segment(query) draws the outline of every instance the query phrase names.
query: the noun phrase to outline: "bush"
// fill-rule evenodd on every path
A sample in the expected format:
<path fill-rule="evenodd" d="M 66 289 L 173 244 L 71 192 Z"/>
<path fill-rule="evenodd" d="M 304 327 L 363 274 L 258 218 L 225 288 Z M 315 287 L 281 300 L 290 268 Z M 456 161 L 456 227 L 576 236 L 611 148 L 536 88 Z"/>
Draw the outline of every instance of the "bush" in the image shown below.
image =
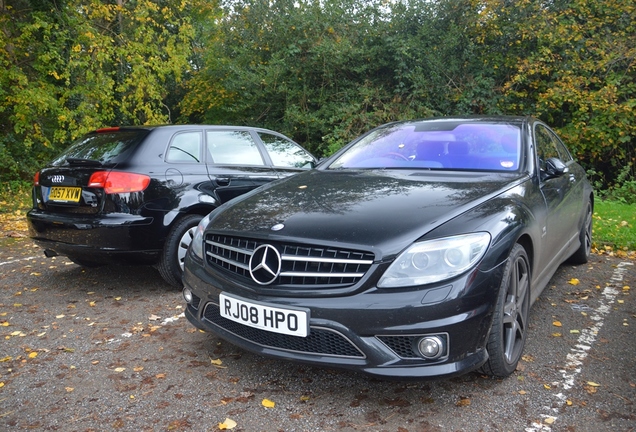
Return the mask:
<path fill-rule="evenodd" d="M 629 163 L 622 168 L 616 177 L 614 183 L 607 185 L 603 174 L 598 172 L 594 169 L 588 170 L 588 176 L 592 182 L 598 197 L 605 200 L 615 201 L 626 204 L 636 204 L 636 179 L 632 167 L 632 163 Z"/>

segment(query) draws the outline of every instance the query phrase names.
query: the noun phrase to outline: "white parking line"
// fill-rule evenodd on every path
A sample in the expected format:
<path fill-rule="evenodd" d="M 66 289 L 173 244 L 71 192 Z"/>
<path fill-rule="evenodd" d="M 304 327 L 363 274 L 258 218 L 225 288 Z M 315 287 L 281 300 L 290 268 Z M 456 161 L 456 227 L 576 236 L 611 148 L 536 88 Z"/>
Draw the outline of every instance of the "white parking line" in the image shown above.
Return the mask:
<path fill-rule="evenodd" d="M 0 262 L 0 266 L 9 264 L 16 263 L 22 261 L 32 260 L 40 258 L 39 256 L 32 256 L 30 257 L 17 259 L 15 260 Z"/>
<path fill-rule="evenodd" d="M 172 323 L 176 322 L 181 318 L 185 318 L 185 313 L 181 312 L 183 313 L 181 313 L 177 315 L 165 318 L 158 324 L 161 326 L 165 326 Z M 126 332 L 121 335 L 123 337 L 128 338 L 133 336 L 134 334 L 130 332 Z M 122 340 L 120 339 L 112 339 L 107 341 L 107 343 L 112 343 L 119 342 Z"/>
<path fill-rule="evenodd" d="M 564 391 L 553 394 L 551 399 L 555 400 L 553 407 L 544 406 L 544 411 L 541 415 L 545 423 L 532 423 L 531 427 L 526 428 L 526 432 L 533 432 L 540 431 L 547 432 L 552 430 L 551 426 L 558 421 L 558 413 L 562 406 L 566 403 L 567 397 L 564 393 L 573 388 L 576 377 L 581 374 L 581 367 L 589 352 L 595 342 L 599 332 L 604 323 L 604 319 L 611 311 L 611 307 L 620 291 L 627 267 L 634 264 L 630 262 L 621 262 L 616 267 L 609 282 L 602 293 L 599 306 L 595 309 L 590 317 L 595 323 L 592 327 L 581 330 L 581 334 L 576 344 L 570 351 L 564 368 L 560 372 L 564 380 L 552 383 L 553 388 L 560 388 Z"/>

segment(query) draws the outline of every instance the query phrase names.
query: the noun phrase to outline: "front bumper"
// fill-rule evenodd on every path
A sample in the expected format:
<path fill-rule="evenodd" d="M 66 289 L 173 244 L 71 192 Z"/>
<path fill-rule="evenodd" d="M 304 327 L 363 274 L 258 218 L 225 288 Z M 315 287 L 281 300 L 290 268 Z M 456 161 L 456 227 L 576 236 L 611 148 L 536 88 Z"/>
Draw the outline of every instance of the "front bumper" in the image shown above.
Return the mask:
<path fill-rule="evenodd" d="M 382 377 L 403 379 L 418 378 L 449 377 L 463 374 L 481 366 L 489 358 L 485 347 L 492 321 L 493 309 L 503 270 L 502 264 L 486 273 L 478 270 L 444 284 L 420 289 L 403 290 L 374 288 L 342 296 L 306 297 L 298 298 L 266 295 L 245 290 L 240 291 L 223 279 L 205 271 L 200 265 L 188 265 L 184 274 L 184 286 L 193 293 L 193 301 L 188 304 L 185 314 L 191 323 L 201 329 L 212 332 L 224 339 L 247 350 L 268 356 L 323 366 L 347 368 Z M 250 327 L 224 318 L 219 313 L 219 294 L 223 291 L 217 287 L 225 287 L 224 291 L 249 301 L 270 304 L 277 307 L 304 308 L 310 311 L 310 334 L 306 337 L 290 336 Z M 417 343 L 423 336 L 441 335 L 447 342 L 447 353 L 438 359 L 426 361 L 417 350 Z"/>

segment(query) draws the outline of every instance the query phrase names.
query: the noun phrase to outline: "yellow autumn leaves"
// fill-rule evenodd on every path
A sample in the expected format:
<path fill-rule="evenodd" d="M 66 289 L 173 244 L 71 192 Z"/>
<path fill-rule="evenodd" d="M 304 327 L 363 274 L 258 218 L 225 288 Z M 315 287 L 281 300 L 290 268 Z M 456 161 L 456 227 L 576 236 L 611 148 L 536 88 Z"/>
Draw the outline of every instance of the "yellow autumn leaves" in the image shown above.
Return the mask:
<path fill-rule="evenodd" d="M 237 425 L 237 423 L 233 420 L 229 418 L 226 418 L 224 422 L 218 424 L 219 429 L 222 430 L 230 430 L 236 427 Z"/>
<path fill-rule="evenodd" d="M 268 399 L 263 399 L 262 403 L 262 407 L 263 406 L 267 408 L 274 408 L 276 403 Z"/>
<path fill-rule="evenodd" d="M 235 421 L 229 418 L 225 418 L 224 422 L 218 424 L 218 428 L 221 430 L 230 430 L 234 428 L 238 425 Z M 266 408 L 274 408 L 276 404 L 275 403 L 275 402 L 268 399 L 263 399 L 261 403 L 262 406 Z"/>

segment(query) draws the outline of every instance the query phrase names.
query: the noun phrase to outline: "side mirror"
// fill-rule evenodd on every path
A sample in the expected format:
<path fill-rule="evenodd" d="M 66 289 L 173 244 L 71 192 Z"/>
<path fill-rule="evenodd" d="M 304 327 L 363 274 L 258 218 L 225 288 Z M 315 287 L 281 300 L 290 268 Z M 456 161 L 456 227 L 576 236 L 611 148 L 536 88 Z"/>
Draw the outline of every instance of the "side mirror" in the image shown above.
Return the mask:
<path fill-rule="evenodd" d="M 569 171 L 568 167 L 559 159 L 554 157 L 546 160 L 545 164 L 546 168 L 542 175 L 544 181 L 551 178 L 559 177 L 565 174 Z"/>

